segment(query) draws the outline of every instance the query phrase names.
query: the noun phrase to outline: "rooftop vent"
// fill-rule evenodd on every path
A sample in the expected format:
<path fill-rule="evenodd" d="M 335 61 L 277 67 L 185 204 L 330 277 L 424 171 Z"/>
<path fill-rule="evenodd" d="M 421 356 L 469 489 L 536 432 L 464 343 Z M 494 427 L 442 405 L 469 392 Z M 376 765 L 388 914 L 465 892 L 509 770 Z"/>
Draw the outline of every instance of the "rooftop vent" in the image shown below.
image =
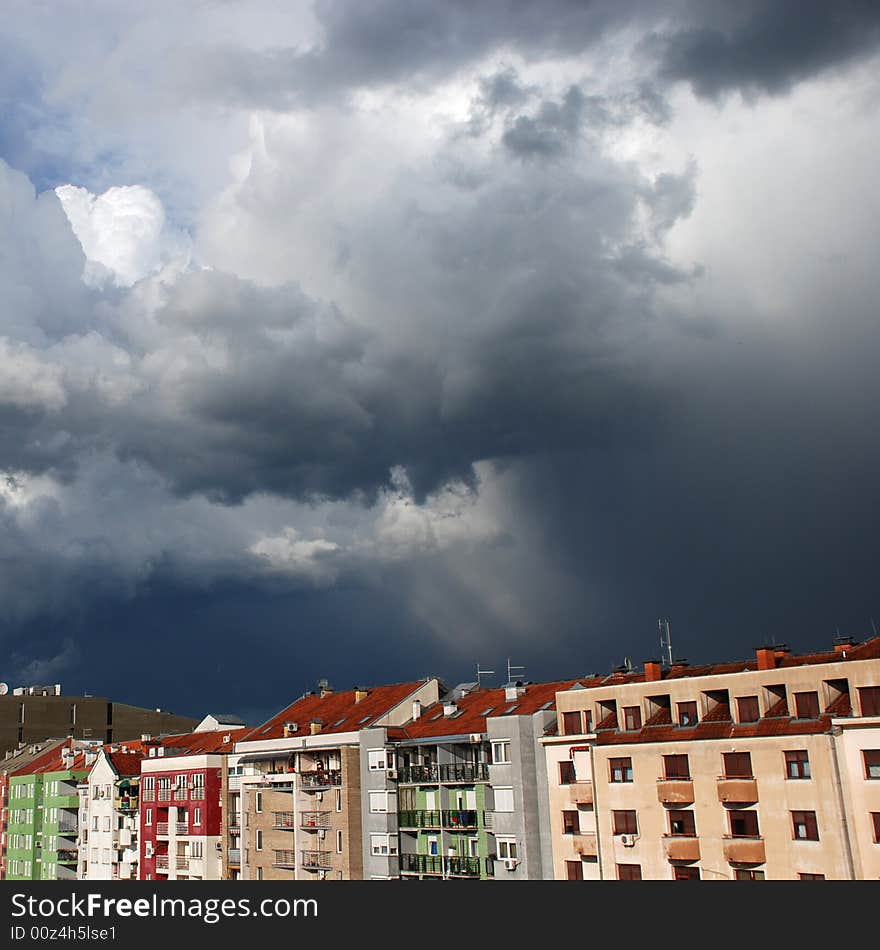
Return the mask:
<path fill-rule="evenodd" d="M 412 718 L 414 721 L 419 719 L 421 715 L 422 711 L 422 705 L 421 701 L 417 699 L 412 702 Z"/>
<path fill-rule="evenodd" d="M 289 737 L 298 731 L 298 723 L 293 721 L 288 721 L 283 724 L 283 733 L 284 737 Z"/>
<path fill-rule="evenodd" d="M 458 707 L 454 700 L 446 700 L 443 705 L 443 715 L 446 717 L 450 717 L 454 715 L 458 712 Z"/>
<path fill-rule="evenodd" d="M 508 702 L 514 701 L 524 695 L 526 691 L 526 688 L 520 680 L 514 683 L 510 683 L 505 686 L 505 700 Z"/>

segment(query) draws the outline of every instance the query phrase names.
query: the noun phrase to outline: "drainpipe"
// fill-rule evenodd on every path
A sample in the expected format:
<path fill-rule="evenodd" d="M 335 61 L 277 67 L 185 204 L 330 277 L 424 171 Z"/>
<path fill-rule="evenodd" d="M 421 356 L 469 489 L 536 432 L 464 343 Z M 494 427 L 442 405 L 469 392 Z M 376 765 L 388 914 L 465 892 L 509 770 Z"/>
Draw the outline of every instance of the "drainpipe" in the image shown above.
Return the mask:
<path fill-rule="evenodd" d="M 575 750 L 582 751 L 589 751 L 590 755 L 591 780 L 593 787 L 593 811 L 596 828 L 597 852 L 597 860 L 599 875 L 599 880 L 604 880 L 600 827 L 599 823 L 598 790 L 598 784 L 595 778 L 595 764 L 593 751 L 594 747 L 588 746 L 581 746 L 572 748 L 572 754 Z"/>
<path fill-rule="evenodd" d="M 836 737 L 842 734 L 842 728 L 832 726 L 832 730 L 828 737 L 830 747 L 834 781 L 837 793 L 837 799 L 841 823 L 845 857 L 849 869 L 851 881 L 856 879 L 855 864 L 846 813 L 846 805 L 844 796 L 836 741 Z"/>

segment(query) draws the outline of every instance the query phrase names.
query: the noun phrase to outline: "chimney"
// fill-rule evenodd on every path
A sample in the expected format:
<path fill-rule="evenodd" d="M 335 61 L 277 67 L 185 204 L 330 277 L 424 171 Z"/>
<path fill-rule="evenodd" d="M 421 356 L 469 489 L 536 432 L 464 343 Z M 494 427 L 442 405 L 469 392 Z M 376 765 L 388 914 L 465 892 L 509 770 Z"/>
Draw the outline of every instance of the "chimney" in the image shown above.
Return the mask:
<path fill-rule="evenodd" d="M 681 672 L 683 670 L 688 667 L 688 662 L 686 658 L 674 658 L 670 666 L 670 672 L 675 673 Z"/>
<path fill-rule="evenodd" d="M 444 717 L 449 717 L 455 714 L 458 710 L 457 703 L 456 705 L 455 701 L 450 699 L 451 700 L 445 700 L 443 706 L 443 711 Z"/>
<path fill-rule="evenodd" d="M 644 661 L 644 666 L 645 682 L 652 682 L 661 680 L 662 676 L 662 671 L 661 662 L 657 659 L 652 658 Z"/>
<path fill-rule="evenodd" d="M 845 654 L 846 650 L 856 645 L 854 638 L 847 636 L 836 637 L 833 643 L 835 653 L 841 654 Z"/>
<path fill-rule="evenodd" d="M 757 666 L 758 670 L 767 670 L 776 668 L 776 649 L 773 647 L 763 646 L 756 649 Z"/>
<path fill-rule="evenodd" d="M 520 682 L 507 684 L 505 687 L 505 701 L 509 702 L 514 701 L 524 695 L 526 691 L 526 687 Z"/>
<path fill-rule="evenodd" d="M 319 697 L 322 698 L 333 693 L 333 690 L 330 685 L 328 679 L 322 679 L 318 681 Z"/>
<path fill-rule="evenodd" d="M 422 711 L 422 704 L 420 700 L 417 699 L 412 702 L 412 720 L 416 720 L 420 718 Z"/>
<path fill-rule="evenodd" d="M 315 735 L 321 732 L 324 722 L 322 719 L 311 719 L 310 722 L 310 734 Z"/>
<path fill-rule="evenodd" d="M 284 737 L 289 737 L 297 731 L 298 727 L 298 723 L 289 721 L 284 723 L 283 728 L 283 733 Z"/>
<path fill-rule="evenodd" d="M 361 686 L 355 687 L 355 703 L 357 704 L 364 700 L 369 694 L 369 690 L 365 687 Z"/>

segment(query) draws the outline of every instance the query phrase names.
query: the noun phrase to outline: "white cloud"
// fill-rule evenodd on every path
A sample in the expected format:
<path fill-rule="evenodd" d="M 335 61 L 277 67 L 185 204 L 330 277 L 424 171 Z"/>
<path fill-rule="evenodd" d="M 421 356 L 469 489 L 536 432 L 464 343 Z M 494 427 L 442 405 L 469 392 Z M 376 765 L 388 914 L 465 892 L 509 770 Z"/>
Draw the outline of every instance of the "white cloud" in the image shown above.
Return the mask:
<path fill-rule="evenodd" d="M 128 287 L 145 277 L 158 271 L 168 262 L 188 255 L 188 238 L 168 225 L 162 203 L 155 193 L 141 185 L 112 187 L 100 195 L 94 195 L 86 189 L 67 184 L 55 189 L 87 258 L 84 280 L 91 285 L 101 287 L 110 277 L 119 286 Z"/>

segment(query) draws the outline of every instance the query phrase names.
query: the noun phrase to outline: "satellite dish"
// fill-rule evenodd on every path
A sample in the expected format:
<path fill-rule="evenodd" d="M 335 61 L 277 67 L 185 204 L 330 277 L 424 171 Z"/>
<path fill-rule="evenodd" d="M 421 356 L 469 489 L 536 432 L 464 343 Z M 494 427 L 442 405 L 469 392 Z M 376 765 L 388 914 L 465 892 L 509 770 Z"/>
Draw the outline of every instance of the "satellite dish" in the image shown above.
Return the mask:
<path fill-rule="evenodd" d="M 9 689 L 8 685 L 4 682 L 0 682 L 0 695 L 5 695 L 8 693 Z"/>

